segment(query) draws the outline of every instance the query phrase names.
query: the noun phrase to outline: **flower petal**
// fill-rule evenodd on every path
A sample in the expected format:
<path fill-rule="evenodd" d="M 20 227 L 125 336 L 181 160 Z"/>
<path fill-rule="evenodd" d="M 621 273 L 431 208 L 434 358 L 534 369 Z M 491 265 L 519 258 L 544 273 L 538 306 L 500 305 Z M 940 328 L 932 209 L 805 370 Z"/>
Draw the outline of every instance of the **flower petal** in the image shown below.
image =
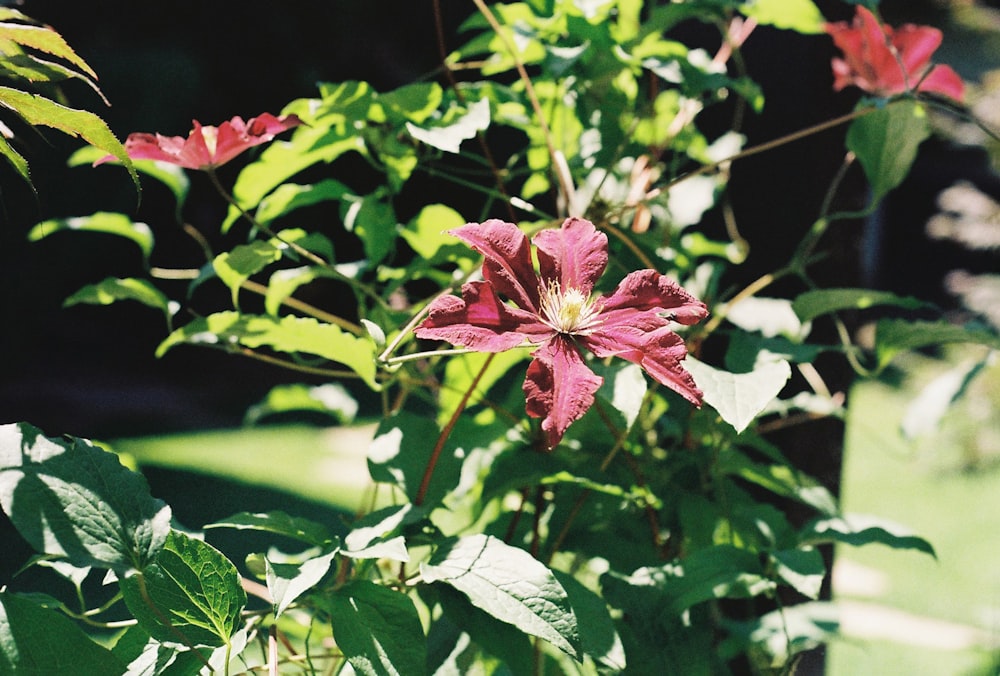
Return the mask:
<path fill-rule="evenodd" d="M 573 217 L 565 220 L 560 229 L 547 229 L 538 233 L 532 240 L 536 247 L 541 278 L 547 283 L 557 279 L 563 290 L 574 288 L 586 295 L 591 293 L 596 282 L 604 272 L 608 259 L 608 240 L 606 235 L 598 230 L 590 221 Z"/>
<path fill-rule="evenodd" d="M 633 272 L 626 276 L 611 295 L 604 298 L 600 315 L 602 323 L 613 326 L 636 323 L 639 313 L 652 313 L 667 312 L 669 318 L 682 324 L 691 325 L 706 317 L 708 313 L 706 306 L 668 277 L 650 269 L 646 269 Z"/>
<path fill-rule="evenodd" d="M 526 398 L 526 411 L 531 417 L 542 418 L 541 428 L 545 433 L 546 445 L 552 449 L 559 443 L 569 425 L 584 415 L 594 402 L 594 395 L 604 380 L 592 372 L 586 365 L 571 339 L 558 335 L 540 346 L 533 354 L 534 359 L 529 365 L 523 388 Z"/>
<path fill-rule="evenodd" d="M 939 47 L 943 37 L 941 31 L 933 27 L 907 24 L 893 30 L 891 41 L 898 53 L 907 73 L 912 75 L 923 71 L 929 62 L 932 55 Z M 911 82 L 910 86 L 915 86 L 917 82 Z"/>
<path fill-rule="evenodd" d="M 416 335 L 421 338 L 447 341 L 452 344 L 483 352 L 499 352 L 514 348 L 528 340 L 538 343 L 553 335 L 555 331 L 542 323 L 531 313 L 512 307 L 501 300 L 489 282 L 470 282 L 462 286 L 462 299 L 452 295 L 441 296 L 431 304 L 428 315 L 415 331 Z"/>
<path fill-rule="evenodd" d="M 615 356 L 636 363 L 657 381 L 673 390 L 698 407 L 702 404 L 703 395 L 690 374 L 680 365 L 688 353 L 683 340 L 666 326 L 651 332 L 627 325 L 608 330 L 604 327 L 587 336 L 581 337 L 582 343 L 598 357 Z"/>
<path fill-rule="evenodd" d="M 484 256 L 483 273 L 485 279 L 493 284 L 497 292 L 515 302 L 520 308 L 537 313 L 539 305 L 538 278 L 533 268 L 529 240 L 516 225 L 496 219 L 491 219 L 481 223 L 469 223 L 448 232 L 468 243 L 475 250 Z"/>
<path fill-rule="evenodd" d="M 132 133 L 127 138 L 124 145 L 128 155 L 132 160 L 148 159 L 168 162 L 179 165 L 178 157 L 185 141 L 184 137 L 166 137 L 158 134 L 142 133 Z M 100 161 L 115 159 L 113 155 L 108 155 Z"/>
<path fill-rule="evenodd" d="M 229 161 L 249 148 L 271 141 L 278 134 L 301 124 L 301 119 L 294 115 L 283 116 L 279 118 L 266 112 L 245 122 L 240 117 L 235 117 L 231 120 L 221 124 L 218 130 L 213 165 L 219 166 Z"/>
<path fill-rule="evenodd" d="M 952 68 L 946 65 L 935 65 L 927 76 L 922 79 L 918 87 L 918 91 L 937 93 L 961 102 L 964 98 L 964 81 Z"/>

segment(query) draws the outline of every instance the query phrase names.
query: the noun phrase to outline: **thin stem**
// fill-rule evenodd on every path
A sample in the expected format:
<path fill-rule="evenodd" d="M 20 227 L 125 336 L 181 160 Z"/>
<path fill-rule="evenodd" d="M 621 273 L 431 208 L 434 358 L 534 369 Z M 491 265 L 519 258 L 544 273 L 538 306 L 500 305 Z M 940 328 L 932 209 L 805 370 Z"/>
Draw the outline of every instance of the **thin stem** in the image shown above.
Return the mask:
<path fill-rule="evenodd" d="M 453 348 L 449 349 L 434 350 L 412 353 L 395 357 L 386 358 L 381 360 L 385 365 L 396 365 L 410 361 L 447 355 L 458 355 L 470 353 L 474 351 L 464 348 Z"/>
<path fill-rule="evenodd" d="M 550 129 L 545 119 L 544 113 L 529 76 L 517 50 L 516 45 L 512 44 L 496 17 L 483 0 L 473 0 L 474 4 L 490 25 L 494 32 L 504 44 L 514 63 L 520 79 L 524 85 L 526 94 L 537 118 L 538 124 L 544 138 L 553 169 L 559 166 L 559 156 L 554 143 Z M 554 171 L 559 182 L 561 192 L 568 205 L 574 189 L 569 183 L 569 177 L 563 171 Z"/>
<path fill-rule="evenodd" d="M 490 353 L 479 371 L 459 402 L 451 417 L 441 432 L 433 449 L 419 487 L 413 501 L 416 506 L 422 505 L 427 493 L 432 475 L 444 446 L 473 393 L 495 357 L 496 353 Z"/>
<path fill-rule="evenodd" d="M 352 371 L 329 369 L 298 364 L 267 355 L 258 353 L 249 348 L 242 347 L 230 348 L 222 348 L 230 352 L 234 352 L 246 357 L 299 372 L 336 378 L 360 378 L 359 374 Z"/>
<path fill-rule="evenodd" d="M 327 323 L 335 325 L 358 336 L 363 336 L 367 333 L 361 326 L 335 315 L 331 314 L 293 297 L 282 299 L 281 304 Z M 241 283 L 241 287 L 265 297 L 269 287 L 250 280 L 246 280 Z"/>

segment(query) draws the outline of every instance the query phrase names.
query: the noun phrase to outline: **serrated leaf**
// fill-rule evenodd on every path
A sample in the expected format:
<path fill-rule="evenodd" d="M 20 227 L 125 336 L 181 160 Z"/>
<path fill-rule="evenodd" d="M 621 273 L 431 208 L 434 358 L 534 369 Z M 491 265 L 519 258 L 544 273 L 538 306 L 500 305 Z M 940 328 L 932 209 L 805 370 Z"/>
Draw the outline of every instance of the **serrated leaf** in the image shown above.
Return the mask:
<path fill-rule="evenodd" d="M 24 179 L 31 185 L 29 169 L 26 159 L 13 148 L 2 134 L 0 134 L 0 153 L 23 179 Z"/>
<path fill-rule="evenodd" d="M 266 582 L 272 601 L 272 605 L 275 618 L 281 615 L 297 598 L 317 585 L 327 574 L 339 549 L 334 550 L 309 559 L 299 564 L 273 562 L 265 557 Z"/>
<path fill-rule="evenodd" d="M 888 292 L 859 288 L 831 288 L 808 291 L 796 297 L 792 304 L 792 309 L 802 322 L 807 322 L 819 316 L 833 312 L 849 309 L 865 309 L 878 306 L 893 306 L 908 309 L 920 309 L 932 305 L 913 297 L 904 297 Z"/>
<path fill-rule="evenodd" d="M 824 17 L 812 0 L 750 0 L 740 6 L 739 11 L 746 16 L 755 20 L 761 25 L 771 25 L 777 28 L 791 30 L 804 34 L 818 34 L 823 33 Z"/>
<path fill-rule="evenodd" d="M 172 530 L 163 548 L 154 562 L 141 571 L 118 580 L 127 607 L 143 627 L 152 637 L 162 641 L 179 642 L 192 647 L 197 645 L 220 646 L 228 642 L 241 624 L 241 613 L 247 600 L 237 569 L 224 555 L 207 543 Z"/>
<path fill-rule="evenodd" d="M 720 416 L 738 432 L 742 432 L 781 390 L 791 375 L 791 370 L 787 361 L 782 360 L 763 364 L 750 373 L 736 374 L 714 368 L 688 355 L 683 366 L 689 371 L 704 394 L 704 400 L 719 412 Z"/>
<path fill-rule="evenodd" d="M 3 21 L 0 25 L 0 40 L 10 40 L 20 45 L 26 46 L 69 61 L 93 78 L 98 76 L 88 65 L 65 41 L 60 34 L 49 27 L 40 25 L 28 25 Z"/>
<path fill-rule="evenodd" d="M 241 512 L 220 520 L 204 525 L 204 529 L 219 528 L 230 528 L 238 530 L 251 530 L 271 533 L 281 535 L 313 546 L 328 547 L 339 546 L 339 539 L 335 536 L 322 524 L 300 517 L 295 517 L 281 511 L 272 511 L 264 513 L 255 513 Z"/>
<path fill-rule="evenodd" d="M 46 220 L 35 225 L 27 235 L 29 241 L 36 242 L 55 233 L 69 230 L 73 231 L 96 232 L 114 235 L 128 239 L 136 243 L 142 251 L 144 258 L 148 260 L 154 245 L 154 236 L 148 225 L 141 222 L 134 222 L 127 215 L 111 212 L 97 212 L 88 216 Z"/>
<path fill-rule="evenodd" d="M 421 576 L 426 583 L 442 582 L 466 594 L 472 604 L 500 620 L 515 625 L 523 632 L 543 639 L 576 659 L 580 659 L 580 641 L 578 623 L 565 590 L 550 570 L 525 551 L 506 544 L 492 536 L 477 534 L 460 538 L 450 545 L 440 547 L 427 564 L 421 564 Z"/>
<path fill-rule="evenodd" d="M 490 110 L 489 101 L 485 98 L 469 105 L 466 112 L 447 125 L 435 127 L 420 127 L 410 122 L 406 122 L 406 130 L 416 139 L 431 146 L 450 153 L 458 153 L 462 141 L 475 137 L 478 132 L 486 129 L 490 123 Z"/>
<path fill-rule="evenodd" d="M 816 519 L 809 523 L 800 534 L 802 544 L 810 545 L 835 542 L 858 546 L 877 543 L 896 549 L 915 549 L 936 558 L 936 554 L 932 545 L 925 539 L 915 534 L 904 526 L 875 516 L 856 514 Z"/>
<path fill-rule="evenodd" d="M 116 456 L 81 439 L 52 439 L 45 437 L 39 429 L 25 423 L 0 425 L 0 504 L 22 536 L 39 552 L 64 556 L 75 565 L 109 568 L 120 574 L 135 568 L 142 568 L 158 554 L 169 532 L 170 509 L 162 501 L 152 498 L 144 477 L 123 467 Z"/>
<path fill-rule="evenodd" d="M 845 141 L 847 148 L 857 156 L 872 187 L 872 209 L 890 191 L 902 183 L 908 174 L 917 154 L 918 146 L 932 133 L 926 111 L 921 104 L 912 100 L 902 100 L 855 119 L 849 127 Z"/>
<path fill-rule="evenodd" d="M 424 673 L 426 668 L 426 641 L 417 611 L 408 596 L 364 580 L 357 580 L 340 588 L 328 597 L 334 639 L 357 673 L 367 676 L 405 676 Z"/>
<path fill-rule="evenodd" d="M 38 606 L 16 594 L 0 590 L 0 673 L 14 675 L 77 674 L 94 675 L 123 673 L 126 667 L 113 653 L 94 641 L 62 613 Z"/>
<path fill-rule="evenodd" d="M 102 305 L 109 305 L 120 300 L 132 300 L 162 311 L 169 323 L 175 311 L 176 303 L 172 303 L 164 294 L 147 280 L 134 278 L 113 278 L 109 277 L 96 284 L 85 286 L 64 300 L 64 307 L 82 303 Z"/>
<path fill-rule="evenodd" d="M 125 149 L 100 117 L 87 111 L 73 109 L 63 106 L 41 96 L 6 87 L 0 87 L 0 106 L 11 109 L 29 124 L 48 126 L 74 137 L 81 137 L 89 143 L 117 157 L 128 170 L 137 188 L 140 187 L 137 173 Z"/>
<path fill-rule="evenodd" d="M 230 289 L 233 305 L 238 303 L 238 293 L 243 283 L 247 281 L 252 275 L 262 270 L 270 264 L 280 260 L 282 256 L 282 250 L 272 242 L 257 240 L 247 244 L 235 246 L 232 250 L 217 255 L 212 262 L 213 269 L 223 283 Z"/>
<path fill-rule="evenodd" d="M 366 338 L 352 335 L 331 324 L 322 323 L 314 319 L 293 316 L 275 317 L 241 314 L 237 312 L 221 312 L 197 319 L 171 333 L 158 347 L 156 354 L 160 356 L 179 344 L 240 345 L 253 349 L 267 347 L 279 352 L 311 354 L 345 365 L 356 373 L 373 389 L 377 389 L 374 345 Z"/>
<path fill-rule="evenodd" d="M 901 352 L 929 346 L 964 342 L 984 345 L 996 349 L 1000 349 L 1000 334 L 979 328 L 969 328 L 945 322 L 911 321 L 899 319 L 884 319 L 877 322 L 875 336 L 875 352 L 879 370 L 884 368 Z"/>

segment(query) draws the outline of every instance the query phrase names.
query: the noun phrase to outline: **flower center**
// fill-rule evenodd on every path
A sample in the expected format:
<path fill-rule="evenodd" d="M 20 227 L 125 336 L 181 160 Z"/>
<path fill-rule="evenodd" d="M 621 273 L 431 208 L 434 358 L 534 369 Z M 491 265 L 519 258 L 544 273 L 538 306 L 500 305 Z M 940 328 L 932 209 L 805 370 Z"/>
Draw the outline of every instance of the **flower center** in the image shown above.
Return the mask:
<path fill-rule="evenodd" d="M 572 287 L 562 290 L 558 281 L 554 281 L 547 286 L 543 285 L 540 291 L 541 311 L 541 320 L 560 333 L 571 334 L 579 334 L 586 333 L 594 329 L 600 322 L 598 318 L 600 312 L 599 308 L 595 306 L 594 299 L 584 293 L 579 289 Z"/>
<path fill-rule="evenodd" d="M 210 157 L 214 157 L 216 152 L 218 129 L 210 126 L 202 126 L 201 131 Z"/>

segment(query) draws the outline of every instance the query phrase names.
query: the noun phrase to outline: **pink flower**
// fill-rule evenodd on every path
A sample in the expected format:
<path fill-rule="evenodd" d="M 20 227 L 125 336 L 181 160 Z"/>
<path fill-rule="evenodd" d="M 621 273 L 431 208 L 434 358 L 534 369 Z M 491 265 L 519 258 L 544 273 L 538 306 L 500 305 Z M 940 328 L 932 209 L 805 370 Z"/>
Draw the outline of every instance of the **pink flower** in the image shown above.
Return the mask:
<path fill-rule="evenodd" d="M 942 33 L 937 28 L 907 24 L 895 29 L 881 25 L 873 13 L 864 7 L 858 5 L 853 23 L 849 25 L 845 22 L 827 23 L 825 29 L 845 57 L 832 59 L 835 91 L 851 85 L 878 96 L 889 96 L 913 90 L 940 94 L 958 101 L 963 100 L 964 84 L 958 73 L 946 65 L 930 65 L 930 57 L 942 42 Z"/>
<path fill-rule="evenodd" d="M 500 352 L 527 344 L 536 345 L 523 387 L 528 415 L 541 419 L 549 449 L 557 445 L 568 427 L 589 409 L 603 380 L 587 367 L 579 350 L 584 347 L 598 357 L 617 356 L 636 363 L 657 381 L 669 387 L 698 407 L 703 396 L 690 374 L 680 366 L 687 352 L 683 340 L 671 330 L 671 320 L 690 326 L 708 315 L 706 306 L 664 275 L 650 269 L 629 273 L 610 296 L 592 295 L 594 285 L 607 266 L 607 237 L 588 221 L 570 217 L 557 229 L 542 230 L 534 238 L 539 272 L 535 273 L 528 239 L 515 224 L 493 219 L 480 224 L 470 223 L 450 231 L 484 256 L 483 279 L 464 284 L 461 298 L 449 294 L 435 300 L 415 334 L 421 338 L 442 340 L 479 352 Z"/>
<path fill-rule="evenodd" d="M 224 122 L 218 127 L 201 125 L 197 120 L 193 121 L 193 129 L 187 137 L 175 136 L 171 137 L 147 133 L 131 133 L 124 144 L 128 155 L 132 160 L 147 159 L 163 161 L 191 169 L 209 169 L 223 165 L 249 148 L 271 141 L 278 134 L 301 124 L 301 120 L 295 115 L 276 117 L 266 112 L 245 122 L 238 116 L 229 121 Z M 97 161 L 95 165 L 114 158 L 111 154 Z"/>

